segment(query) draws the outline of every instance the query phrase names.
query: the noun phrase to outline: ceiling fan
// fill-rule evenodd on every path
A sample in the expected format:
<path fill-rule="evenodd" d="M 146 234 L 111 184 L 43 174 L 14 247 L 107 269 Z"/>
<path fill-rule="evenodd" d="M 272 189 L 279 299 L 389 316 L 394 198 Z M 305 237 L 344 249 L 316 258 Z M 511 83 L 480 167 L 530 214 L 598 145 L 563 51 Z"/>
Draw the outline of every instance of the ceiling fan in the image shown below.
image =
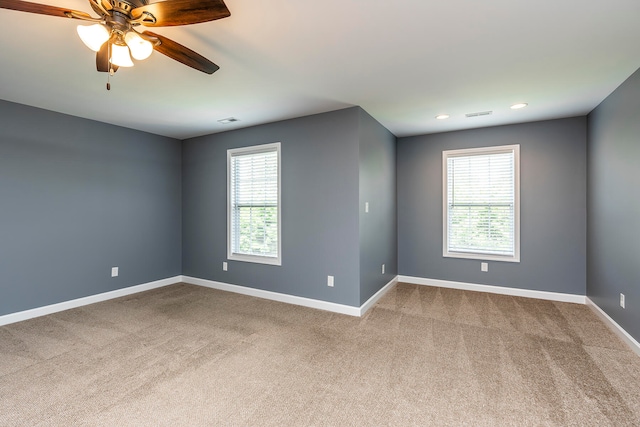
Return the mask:
<path fill-rule="evenodd" d="M 146 0 L 89 0 L 91 7 L 101 17 L 95 18 L 84 12 L 20 0 L 0 0 L 0 8 L 39 14 L 69 18 L 93 22 L 90 26 L 78 25 L 78 33 L 83 42 L 96 53 L 96 66 L 98 71 L 112 74 L 120 67 L 129 67 L 134 65 L 131 56 L 138 60 L 146 59 L 155 50 L 175 60 L 210 75 L 219 69 L 217 65 L 199 54 L 172 40 L 150 31 L 142 32 L 136 31 L 139 26 L 149 27 L 178 26 L 206 22 L 228 17 L 230 13 L 223 0 L 167 0 L 149 4 Z"/>

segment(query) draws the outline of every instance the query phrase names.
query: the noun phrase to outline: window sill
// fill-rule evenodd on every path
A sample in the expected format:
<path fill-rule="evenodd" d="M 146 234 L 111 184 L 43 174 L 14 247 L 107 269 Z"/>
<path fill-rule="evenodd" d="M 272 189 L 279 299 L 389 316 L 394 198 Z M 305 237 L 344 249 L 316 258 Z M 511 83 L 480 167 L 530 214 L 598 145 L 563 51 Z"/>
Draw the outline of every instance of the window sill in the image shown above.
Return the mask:
<path fill-rule="evenodd" d="M 454 252 L 445 252 L 442 257 L 449 258 L 467 259 L 474 260 L 491 261 L 520 263 L 519 255 L 515 256 L 504 256 L 489 254 L 476 253 Z"/>
<path fill-rule="evenodd" d="M 236 261 L 253 263 L 270 265 L 281 266 L 282 262 L 281 263 L 281 258 L 268 257 L 264 256 L 246 255 L 240 254 L 228 254 L 227 259 L 231 261 Z"/>

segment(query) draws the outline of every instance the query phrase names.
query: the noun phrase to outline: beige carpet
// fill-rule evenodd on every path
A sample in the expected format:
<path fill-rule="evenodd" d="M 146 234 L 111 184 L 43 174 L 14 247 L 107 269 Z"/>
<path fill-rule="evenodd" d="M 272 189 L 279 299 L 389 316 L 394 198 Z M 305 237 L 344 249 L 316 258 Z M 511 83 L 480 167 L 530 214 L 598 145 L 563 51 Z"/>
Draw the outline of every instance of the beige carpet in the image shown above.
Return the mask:
<path fill-rule="evenodd" d="M 123 298 L 0 327 L 0 426 L 139 426 L 335 426 L 410 425 L 529 426 L 640 425 L 640 358 L 615 336 L 586 306 L 464 291 L 399 284 L 361 319 L 183 284 L 179 284 Z"/>

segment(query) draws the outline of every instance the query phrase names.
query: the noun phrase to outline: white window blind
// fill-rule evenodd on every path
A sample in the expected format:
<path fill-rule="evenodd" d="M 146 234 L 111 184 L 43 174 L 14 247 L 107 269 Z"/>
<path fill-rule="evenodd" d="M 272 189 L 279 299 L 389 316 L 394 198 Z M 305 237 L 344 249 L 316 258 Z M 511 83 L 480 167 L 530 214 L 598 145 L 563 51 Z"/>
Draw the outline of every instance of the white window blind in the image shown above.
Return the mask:
<path fill-rule="evenodd" d="M 275 264 L 280 264 L 280 214 L 279 201 L 280 197 L 279 158 L 280 145 L 277 143 L 228 151 L 229 215 L 228 222 L 228 255 L 229 259 Z"/>
<path fill-rule="evenodd" d="M 518 179 L 519 145 L 448 151 L 443 152 L 443 161 L 445 186 L 444 193 L 444 256 L 509 261 L 519 261 L 519 187 Z"/>

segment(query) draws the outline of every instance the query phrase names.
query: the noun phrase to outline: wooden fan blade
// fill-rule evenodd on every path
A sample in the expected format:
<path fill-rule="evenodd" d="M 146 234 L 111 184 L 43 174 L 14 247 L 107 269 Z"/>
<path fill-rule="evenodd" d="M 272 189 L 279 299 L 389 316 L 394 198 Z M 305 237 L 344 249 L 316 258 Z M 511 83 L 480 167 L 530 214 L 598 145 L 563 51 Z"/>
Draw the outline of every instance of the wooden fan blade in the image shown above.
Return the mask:
<path fill-rule="evenodd" d="M 157 38 L 161 43 L 153 47 L 155 50 L 175 60 L 195 69 L 211 75 L 220 68 L 215 64 L 199 54 L 185 47 L 170 39 L 151 32 L 144 32 L 143 34 Z"/>
<path fill-rule="evenodd" d="M 108 51 L 109 43 L 105 42 L 97 53 L 96 56 L 96 63 L 97 71 L 102 72 L 110 72 L 110 66 L 114 69 L 114 73 L 118 70 L 118 66 L 114 65 L 115 64 L 109 64 L 109 53 Z"/>
<path fill-rule="evenodd" d="M 164 26 L 174 26 L 194 24 L 216 20 L 230 16 L 230 12 L 226 6 L 223 0 L 168 0 L 141 6 L 132 10 L 131 14 L 134 20 L 139 18 L 143 12 L 151 13 L 156 19 L 156 23 L 142 22 L 142 25 L 153 27 Z"/>
<path fill-rule="evenodd" d="M 70 18 L 75 18 L 80 19 L 87 18 L 91 20 L 91 16 L 83 12 L 47 5 L 17 0 L 0 0 L 0 8 L 8 9 L 38 14 Z M 76 16 L 69 16 L 68 13 L 72 13 Z"/>

